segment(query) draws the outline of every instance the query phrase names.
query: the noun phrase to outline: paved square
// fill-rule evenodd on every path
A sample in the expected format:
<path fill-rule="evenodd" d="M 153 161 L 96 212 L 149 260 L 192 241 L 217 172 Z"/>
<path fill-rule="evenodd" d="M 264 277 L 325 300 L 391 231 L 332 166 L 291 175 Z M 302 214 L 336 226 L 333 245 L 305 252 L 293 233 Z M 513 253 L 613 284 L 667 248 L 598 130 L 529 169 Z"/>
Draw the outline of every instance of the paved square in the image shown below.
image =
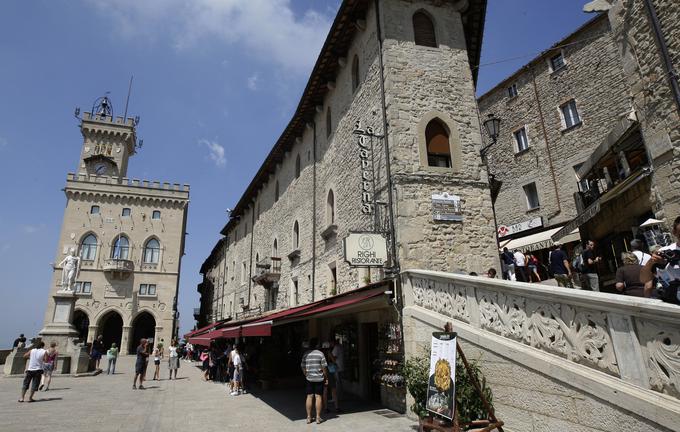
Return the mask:
<path fill-rule="evenodd" d="M 0 430 L 10 432 L 31 431 L 107 432 L 112 431 L 157 431 L 162 432 L 199 430 L 203 432 L 222 431 L 357 431 L 383 432 L 413 431 L 415 423 L 400 415 L 394 416 L 394 412 L 357 401 L 346 401 L 347 410 L 338 416 L 328 415 L 322 425 L 306 425 L 303 389 L 263 391 L 232 397 L 227 394 L 224 386 L 202 381 L 200 371 L 187 363 L 181 362 L 178 380 L 168 381 L 165 362 L 161 368 L 163 381 L 148 381 L 148 390 L 132 390 L 134 357 L 120 357 L 116 375 L 74 378 L 55 376 L 50 391 L 35 393 L 36 403 L 17 403 L 22 380 L 15 378 L 0 377 Z M 151 368 L 146 375 L 153 376 Z"/>

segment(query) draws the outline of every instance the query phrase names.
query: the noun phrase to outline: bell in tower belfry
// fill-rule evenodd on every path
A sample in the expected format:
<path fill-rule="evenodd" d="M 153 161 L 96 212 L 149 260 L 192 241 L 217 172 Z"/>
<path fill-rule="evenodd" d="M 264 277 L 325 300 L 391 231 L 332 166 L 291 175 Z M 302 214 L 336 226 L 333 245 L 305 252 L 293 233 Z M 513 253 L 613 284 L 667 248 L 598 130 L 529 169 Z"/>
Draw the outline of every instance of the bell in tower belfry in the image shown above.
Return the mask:
<path fill-rule="evenodd" d="M 93 107 L 92 112 L 99 116 L 112 116 L 112 104 L 107 96 L 103 96 L 95 100 Z"/>

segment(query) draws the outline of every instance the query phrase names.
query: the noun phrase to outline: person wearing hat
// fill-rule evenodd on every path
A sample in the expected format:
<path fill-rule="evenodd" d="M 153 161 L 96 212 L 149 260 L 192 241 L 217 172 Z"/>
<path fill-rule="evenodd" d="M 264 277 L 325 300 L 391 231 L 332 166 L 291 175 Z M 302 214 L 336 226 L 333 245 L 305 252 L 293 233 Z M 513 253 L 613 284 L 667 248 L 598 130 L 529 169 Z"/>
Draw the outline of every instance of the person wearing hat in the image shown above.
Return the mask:
<path fill-rule="evenodd" d="M 556 243 L 555 248 L 551 253 L 549 259 L 550 270 L 560 287 L 574 288 L 572 280 L 572 274 L 570 264 L 566 253 L 563 251 L 560 243 Z"/>

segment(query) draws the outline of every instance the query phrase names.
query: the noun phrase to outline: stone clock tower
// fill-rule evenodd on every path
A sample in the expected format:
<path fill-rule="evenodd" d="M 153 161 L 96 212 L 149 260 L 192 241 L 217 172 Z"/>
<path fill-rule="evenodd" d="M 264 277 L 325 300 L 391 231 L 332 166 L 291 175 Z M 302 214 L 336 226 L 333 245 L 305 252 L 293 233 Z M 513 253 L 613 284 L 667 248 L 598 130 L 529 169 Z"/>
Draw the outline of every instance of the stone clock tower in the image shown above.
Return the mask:
<path fill-rule="evenodd" d="M 65 361 L 63 373 L 81 373 L 87 366 L 83 353 L 94 339 L 101 335 L 106 349 L 115 342 L 124 354 L 132 351 L 143 337 L 159 344 L 162 338 L 167 346 L 176 334 L 178 319 L 176 308 L 189 198 L 189 186 L 176 183 L 142 180 L 128 177 L 128 160 L 141 147 L 136 135 L 139 118 L 125 118 L 113 115 L 113 107 L 107 96 L 96 100 L 91 110 L 79 117 L 83 139 L 76 173 L 67 174 L 65 191 L 66 205 L 56 256 L 43 329 L 40 333 L 46 343 L 56 340 L 60 345 L 60 352 L 71 357 L 70 365 Z M 63 282 L 63 261 L 72 249 L 79 258 L 78 269 L 72 288 Z"/>

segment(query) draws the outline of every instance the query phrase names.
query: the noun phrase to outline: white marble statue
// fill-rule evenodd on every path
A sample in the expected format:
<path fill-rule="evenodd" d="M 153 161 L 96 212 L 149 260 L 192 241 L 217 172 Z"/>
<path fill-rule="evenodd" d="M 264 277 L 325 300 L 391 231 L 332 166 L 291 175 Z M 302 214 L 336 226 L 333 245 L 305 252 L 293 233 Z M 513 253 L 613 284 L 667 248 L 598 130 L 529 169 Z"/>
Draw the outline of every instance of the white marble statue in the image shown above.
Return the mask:
<path fill-rule="evenodd" d="M 62 274 L 61 287 L 63 291 L 73 291 L 73 286 L 78 275 L 80 267 L 80 257 L 77 256 L 74 248 L 69 249 L 69 253 L 59 265 L 62 266 Z"/>

